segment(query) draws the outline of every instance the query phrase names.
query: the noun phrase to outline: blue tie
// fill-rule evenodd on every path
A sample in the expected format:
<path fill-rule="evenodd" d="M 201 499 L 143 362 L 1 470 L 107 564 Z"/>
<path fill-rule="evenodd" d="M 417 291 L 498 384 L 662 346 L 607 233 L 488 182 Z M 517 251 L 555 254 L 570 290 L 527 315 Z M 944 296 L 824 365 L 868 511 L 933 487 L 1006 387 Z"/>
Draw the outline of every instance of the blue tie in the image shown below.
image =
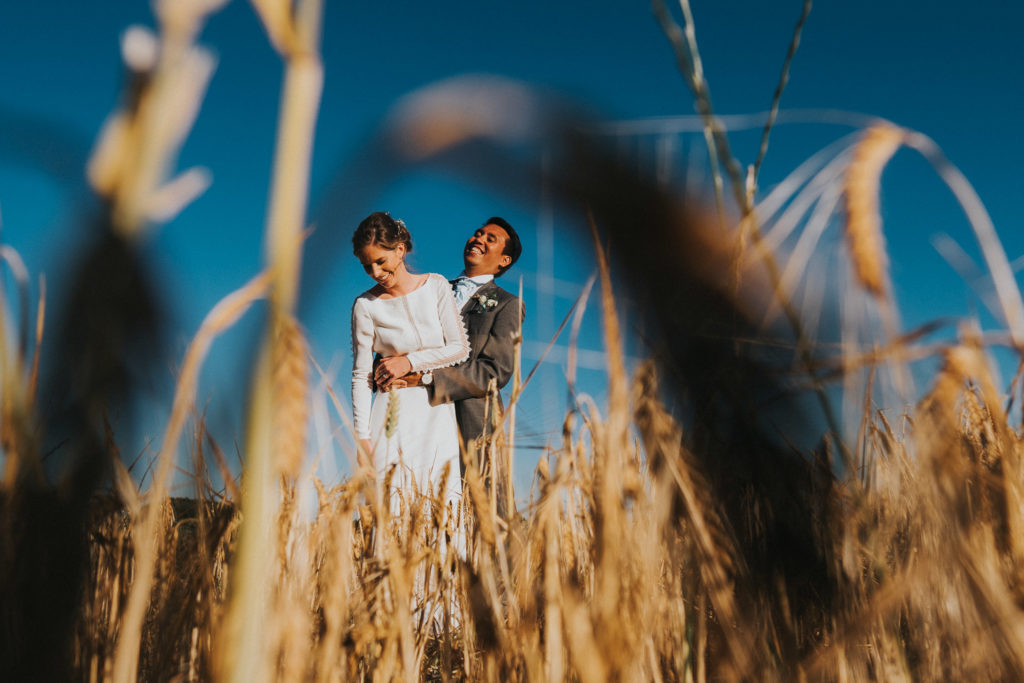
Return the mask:
<path fill-rule="evenodd" d="M 471 292 L 474 289 L 475 283 L 465 276 L 461 276 L 454 281 L 454 296 L 457 307 L 461 310 L 469 299 Z"/>

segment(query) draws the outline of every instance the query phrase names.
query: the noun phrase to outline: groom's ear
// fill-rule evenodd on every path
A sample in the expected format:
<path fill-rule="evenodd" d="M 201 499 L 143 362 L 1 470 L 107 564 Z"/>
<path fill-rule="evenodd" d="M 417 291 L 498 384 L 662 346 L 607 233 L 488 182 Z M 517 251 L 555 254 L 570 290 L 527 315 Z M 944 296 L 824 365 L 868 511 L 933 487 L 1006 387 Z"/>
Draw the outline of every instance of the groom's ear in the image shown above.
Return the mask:
<path fill-rule="evenodd" d="M 512 260 L 511 256 L 507 254 L 502 254 L 500 261 L 499 260 L 499 265 L 502 271 L 511 266 Z"/>

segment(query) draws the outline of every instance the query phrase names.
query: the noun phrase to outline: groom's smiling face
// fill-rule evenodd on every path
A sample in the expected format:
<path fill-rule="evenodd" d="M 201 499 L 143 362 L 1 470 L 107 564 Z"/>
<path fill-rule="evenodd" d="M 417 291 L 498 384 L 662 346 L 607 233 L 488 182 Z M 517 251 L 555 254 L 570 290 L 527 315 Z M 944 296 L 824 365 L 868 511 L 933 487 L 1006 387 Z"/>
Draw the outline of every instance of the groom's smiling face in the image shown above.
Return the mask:
<path fill-rule="evenodd" d="M 478 229 L 467 241 L 463 255 L 466 274 L 470 276 L 498 273 L 501 269 L 511 263 L 511 257 L 504 253 L 508 236 L 504 229 L 497 225 L 489 224 Z"/>

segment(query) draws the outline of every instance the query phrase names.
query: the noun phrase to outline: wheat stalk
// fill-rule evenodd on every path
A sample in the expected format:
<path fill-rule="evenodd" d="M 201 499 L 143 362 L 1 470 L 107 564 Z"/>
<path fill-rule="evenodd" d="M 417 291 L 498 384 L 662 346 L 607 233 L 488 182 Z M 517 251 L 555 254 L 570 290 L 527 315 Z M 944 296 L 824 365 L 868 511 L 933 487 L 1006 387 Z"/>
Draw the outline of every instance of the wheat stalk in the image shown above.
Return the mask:
<path fill-rule="evenodd" d="M 322 9 L 321 0 L 301 0 L 294 6 L 282 0 L 276 3 L 260 2 L 255 5 L 273 43 L 283 50 L 286 66 L 266 230 L 266 256 L 271 277 L 271 312 L 266 344 L 255 369 L 246 446 L 248 460 L 242 505 L 246 515 L 237 558 L 238 589 L 229 604 L 218 667 L 222 678 L 247 683 L 268 678 L 273 643 L 268 641 L 266 597 L 272 576 L 268 569 L 278 531 L 274 526 L 276 495 L 272 474 L 275 469 L 294 472 L 304 455 L 306 406 L 305 361 L 293 313 L 297 299 L 301 262 L 301 248 L 315 125 L 322 87 L 323 72 L 318 52 Z M 286 423 L 279 433 L 273 428 L 281 419 Z M 292 609 L 285 603 L 279 603 L 275 611 Z M 279 373 L 274 363 L 279 359 L 285 366 Z"/>
<path fill-rule="evenodd" d="M 149 224 L 170 219 L 209 186 L 209 174 L 202 168 L 189 169 L 176 178 L 168 180 L 179 150 L 195 120 L 215 65 L 213 54 L 193 43 L 208 15 L 221 7 L 225 0 L 162 0 L 154 6 L 161 28 L 160 38 L 143 27 L 133 27 L 124 34 L 122 41 L 123 59 L 141 86 L 139 97 L 129 99 L 129 106 L 113 113 L 105 124 L 88 164 L 87 173 L 94 190 L 111 201 L 114 230 L 131 239 L 141 236 Z"/>
<path fill-rule="evenodd" d="M 177 385 L 171 413 L 158 460 L 157 471 L 149 491 L 149 505 L 145 507 L 137 505 L 130 508 L 133 518 L 135 549 L 135 573 L 124 614 L 114 662 L 114 681 L 134 681 L 138 668 L 139 645 L 142 635 L 144 617 L 150 598 L 159 547 L 160 512 L 166 495 L 168 479 L 175 459 L 177 444 L 186 419 L 194 404 L 200 369 L 215 337 L 232 326 L 251 305 L 265 294 L 269 278 L 264 273 L 220 301 L 205 318 L 187 352 Z M 130 492 L 133 487 L 122 475 L 120 490 Z"/>
<path fill-rule="evenodd" d="M 36 340 L 33 359 L 30 365 L 27 360 L 29 329 L 29 273 L 20 254 L 10 245 L 0 245 L 0 260 L 8 266 L 15 280 L 18 292 L 18 312 L 14 335 L 8 334 L 13 322 L 8 310 L 5 289 L 0 282 L 0 446 L 7 455 L 3 480 L 13 486 L 21 475 L 29 475 L 38 481 L 40 474 L 35 443 L 34 408 L 39 356 L 44 315 L 45 287 L 41 285 L 36 321 Z M 9 349 L 10 337 L 17 335 L 17 343 L 13 352 Z"/>
<path fill-rule="evenodd" d="M 273 452 L 281 475 L 293 480 L 297 477 L 306 453 L 306 430 L 308 415 L 308 383 L 307 344 L 296 320 L 290 316 L 278 316 L 275 340 L 272 346 L 275 393 L 274 428 L 273 436 L 274 440 Z"/>
<path fill-rule="evenodd" d="M 868 129 L 855 149 L 845 177 L 844 188 L 846 215 L 846 237 L 851 260 L 858 282 L 879 301 L 884 300 L 886 285 L 887 258 L 878 205 L 879 188 L 882 170 L 904 141 L 904 132 L 899 128 L 883 125 Z"/>

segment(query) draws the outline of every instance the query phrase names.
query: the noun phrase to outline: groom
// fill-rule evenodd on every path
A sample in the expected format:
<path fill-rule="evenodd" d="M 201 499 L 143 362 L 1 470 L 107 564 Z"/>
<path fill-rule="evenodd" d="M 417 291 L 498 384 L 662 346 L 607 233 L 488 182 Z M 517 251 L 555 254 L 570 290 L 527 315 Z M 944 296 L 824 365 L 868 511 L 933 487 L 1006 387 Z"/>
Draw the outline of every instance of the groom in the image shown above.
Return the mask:
<path fill-rule="evenodd" d="M 520 332 L 523 310 L 518 297 L 497 286 L 494 281 L 517 261 L 522 250 L 518 235 L 509 223 L 500 217 L 491 217 L 467 239 L 463 252 L 464 272 L 452 281 L 456 304 L 460 309 L 466 326 L 471 349 L 469 358 L 459 365 L 404 377 L 410 386 L 425 386 L 432 406 L 454 401 L 457 421 L 462 440 L 468 446 L 475 439 L 489 436 L 500 419 L 503 408 L 501 396 L 497 394 L 498 414 L 487 406 L 489 386 L 493 380 L 497 389 L 503 388 L 513 375 L 514 339 Z M 514 511 L 514 500 L 508 488 L 508 465 L 506 452 L 497 448 L 501 462 L 490 463 L 490 481 L 495 487 L 498 514 L 505 519 Z"/>

